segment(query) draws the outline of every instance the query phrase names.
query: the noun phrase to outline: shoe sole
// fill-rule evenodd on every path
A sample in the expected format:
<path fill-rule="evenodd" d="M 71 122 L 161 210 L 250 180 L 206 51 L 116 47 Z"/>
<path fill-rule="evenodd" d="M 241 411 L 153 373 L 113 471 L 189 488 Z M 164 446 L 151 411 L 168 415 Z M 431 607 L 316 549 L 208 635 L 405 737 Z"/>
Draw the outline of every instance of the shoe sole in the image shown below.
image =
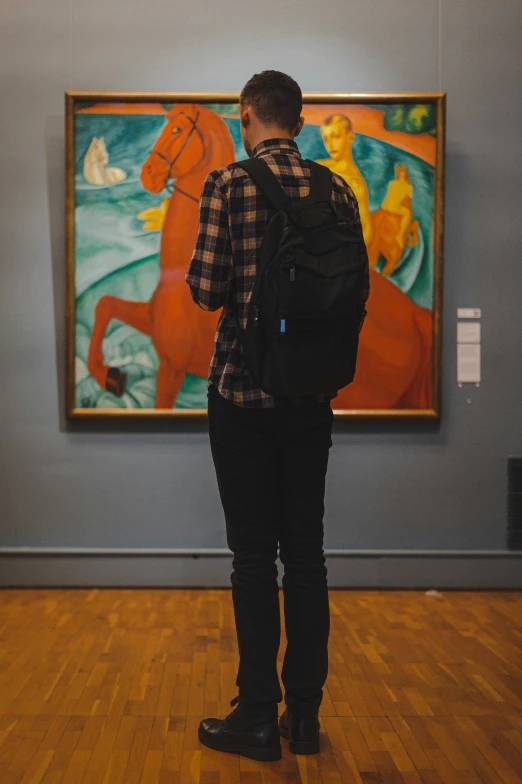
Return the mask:
<path fill-rule="evenodd" d="M 293 753 L 299 755 L 305 755 L 319 753 L 320 751 L 320 740 L 311 742 L 298 742 L 289 740 L 289 736 L 288 731 L 280 726 L 279 728 L 281 736 L 289 741 L 289 750 Z"/>
<path fill-rule="evenodd" d="M 198 736 L 201 743 L 210 748 L 217 751 L 221 751 L 239 754 L 245 757 L 258 761 L 276 761 L 282 759 L 282 751 L 281 747 L 277 748 L 259 748 L 243 745 L 229 745 L 223 746 L 218 743 L 214 743 L 210 740 L 198 729 Z"/>

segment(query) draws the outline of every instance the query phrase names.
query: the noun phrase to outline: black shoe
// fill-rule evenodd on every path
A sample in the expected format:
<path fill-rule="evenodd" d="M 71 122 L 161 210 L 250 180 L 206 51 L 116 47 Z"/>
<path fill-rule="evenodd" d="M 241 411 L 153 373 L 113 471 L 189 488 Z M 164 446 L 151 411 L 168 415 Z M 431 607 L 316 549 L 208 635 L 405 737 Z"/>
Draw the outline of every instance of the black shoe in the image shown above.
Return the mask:
<path fill-rule="evenodd" d="M 242 703 L 223 720 L 215 718 L 207 718 L 201 721 L 198 732 L 199 740 L 206 746 L 216 750 L 232 752 L 259 761 L 273 761 L 281 759 L 282 752 L 277 719 L 277 711 L 271 718 L 263 711 Z M 231 701 L 231 705 L 236 705 L 240 699 L 236 697 Z"/>
<path fill-rule="evenodd" d="M 279 721 L 279 729 L 281 736 L 289 740 L 289 748 L 291 752 L 303 755 L 317 753 L 320 751 L 320 743 L 319 739 L 320 725 L 316 714 L 304 716 L 294 716 L 287 707 Z"/>

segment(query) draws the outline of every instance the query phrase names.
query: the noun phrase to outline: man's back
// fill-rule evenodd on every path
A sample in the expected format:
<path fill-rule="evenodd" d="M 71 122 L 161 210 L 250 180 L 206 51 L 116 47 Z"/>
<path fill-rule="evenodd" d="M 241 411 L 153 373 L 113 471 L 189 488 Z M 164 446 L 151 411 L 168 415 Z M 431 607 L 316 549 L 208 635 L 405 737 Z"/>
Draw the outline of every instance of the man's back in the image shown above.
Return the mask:
<path fill-rule="evenodd" d="M 217 330 L 209 377 L 222 396 L 243 407 L 268 408 L 275 406 L 276 401 L 257 387 L 244 365 L 241 345 L 237 336 L 237 316 L 244 329 L 256 274 L 256 260 L 267 226 L 274 213 L 274 208 L 248 175 L 235 163 L 226 168 L 212 172 L 208 176 L 203 188 L 200 215 L 200 232 L 187 278 L 194 298 L 202 307 L 211 310 L 224 306 Z M 283 138 L 264 140 L 253 149 L 251 157 L 262 157 L 276 176 L 287 195 L 295 201 L 308 195 L 311 181 L 310 162 L 301 157 L 296 142 Z M 357 202 L 352 191 L 343 179 L 333 174 L 332 201 L 343 219 L 360 226 L 360 220 Z M 367 274 L 365 284 L 359 295 L 360 302 L 364 303 L 368 296 L 369 283 Z"/>
<path fill-rule="evenodd" d="M 238 695 L 230 702 L 237 708 L 224 718 L 204 718 L 197 729 L 200 741 L 211 749 L 233 752 L 261 761 L 282 759 L 281 735 L 288 739 L 291 753 L 310 754 L 321 750 L 318 714 L 328 670 L 329 604 L 323 528 L 325 480 L 332 439 L 333 413 L 330 394 L 272 398 L 256 386 L 244 365 L 240 339 L 248 346 L 248 332 L 243 333 L 256 279 L 258 262 L 266 263 L 271 237 L 260 254 L 265 233 L 275 210 L 242 167 L 234 164 L 210 173 L 203 185 L 198 238 L 187 278 L 195 302 L 208 311 L 223 308 L 216 335 L 208 394 L 209 439 L 226 525 L 227 543 L 233 554 L 231 581 L 239 655 L 237 678 Z M 294 140 L 303 129 L 302 90 L 292 77 L 277 71 L 265 71 L 250 78 L 240 94 L 239 106 L 241 138 L 248 157 L 262 156 L 291 200 L 308 196 L 311 183 L 311 164 L 301 158 Z M 334 175 L 331 201 L 345 222 L 352 222 L 358 237 L 362 235 L 356 199 L 346 183 Z M 277 667 L 281 626 L 276 560 L 278 555 L 283 565 L 284 616 L 287 644 L 281 673 L 286 709 L 278 723 L 278 704 L 283 698 Z M 367 264 L 365 277 L 355 295 L 363 306 L 369 293 Z"/>

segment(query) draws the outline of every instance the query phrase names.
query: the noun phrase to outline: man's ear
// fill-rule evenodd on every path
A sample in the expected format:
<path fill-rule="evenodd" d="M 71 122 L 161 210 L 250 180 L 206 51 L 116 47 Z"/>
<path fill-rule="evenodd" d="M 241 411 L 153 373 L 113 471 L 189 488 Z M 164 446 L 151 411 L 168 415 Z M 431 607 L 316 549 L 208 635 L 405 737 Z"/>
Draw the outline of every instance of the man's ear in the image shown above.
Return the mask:
<path fill-rule="evenodd" d="M 239 104 L 240 121 L 242 126 L 245 128 L 249 125 L 251 120 L 249 110 L 249 108 Z"/>
<path fill-rule="evenodd" d="M 304 125 L 305 120 L 303 116 L 301 116 L 294 132 L 294 138 L 298 136 L 300 133 Z"/>

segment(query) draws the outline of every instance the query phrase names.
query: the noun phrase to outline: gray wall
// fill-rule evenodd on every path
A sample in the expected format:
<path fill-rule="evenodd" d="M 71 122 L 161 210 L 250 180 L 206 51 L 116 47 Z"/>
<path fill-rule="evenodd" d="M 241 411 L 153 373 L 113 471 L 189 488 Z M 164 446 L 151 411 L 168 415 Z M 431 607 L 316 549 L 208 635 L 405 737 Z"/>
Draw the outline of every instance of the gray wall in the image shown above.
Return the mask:
<path fill-rule="evenodd" d="M 148 584 L 227 584 L 230 558 L 141 557 L 20 555 L 20 547 L 226 548 L 224 530 L 204 424 L 128 425 L 104 429 L 68 424 L 64 418 L 64 337 L 63 90 L 239 90 L 252 73 L 267 67 L 288 71 L 309 91 L 448 91 L 448 108 L 445 270 L 443 419 L 441 425 L 337 423 L 328 482 L 326 544 L 329 549 L 360 550 L 503 550 L 506 545 L 506 457 L 521 452 L 521 277 L 521 6 L 520 0 L 393 0 L 267 0 L 258 6 L 238 0 L 178 4 L 172 0 L 48 0 L 44 3 L 2 1 L 0 7 L 4 29 L 0 54 L 1 90 L 1 342 L 1 583 L 5 585 Z M 358 560 L 353 553 L 331 559 L 334 584 L 375 584 L 520 585 L 520 561 L 515 558 L 460 559 L 383 559 L 387 569 L 378 568 L 377 553 Z M 455 307 L 476 306 L 483 308 L 483 383 L 480 389 L 458 389 L 455 380 Z"/>

